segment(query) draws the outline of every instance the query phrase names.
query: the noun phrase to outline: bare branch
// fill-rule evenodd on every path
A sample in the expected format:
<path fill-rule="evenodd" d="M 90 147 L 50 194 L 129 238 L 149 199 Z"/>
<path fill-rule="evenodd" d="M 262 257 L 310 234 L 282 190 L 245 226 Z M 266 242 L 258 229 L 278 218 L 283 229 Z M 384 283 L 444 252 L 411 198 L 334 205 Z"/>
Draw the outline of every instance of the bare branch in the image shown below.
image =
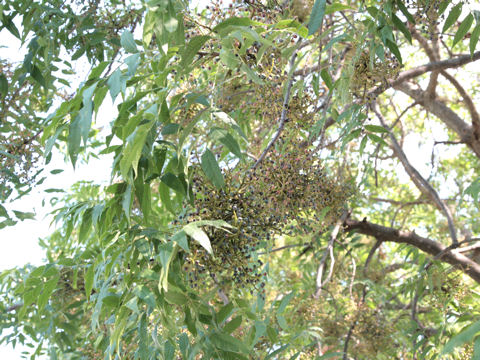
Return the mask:
<path fill-rule="evenodd" d="M 372 103 L 372 109 L 383 126 L 388 130 L 388 134 L 392 143 L 393 150 L 413 182 L 422 193 L 432 200 L 439 210 L 443 212 L 446 216 L 451 237 L 454 244 L 458 242 L 453 217 L 448 207 L 439 196 L 435 189 L 428 183 L 415 168 L 411 165 L 406 156 L 393 134 L 389 129 L 382 115 L 379 111 L 376 103 Z"/>
<path fill-rule="evenodd" d="M 444 250 L 446 246 L 436 241 L 419 236 L 415 232 L 398 230 L 398 229 L 386 227 L 366 221 L 360 221 L 353 219 L 347 219 L 344 223 L 346 230 L 354 230 L 358 233 L 374 237 L 385 242 L 391 242 L 409 244 L 435 257 Z M 465 273 L 480 284 L 480 265 L 463 255 L 452 251 L 448 251 L 443 254 L 440 260 L 452 265 Z"/>
<path fill-rule="evenodd" d="M 334 228 L 331 233 L 329 241 L 327 247 L 324 252 L 321 260 L 319 265 L 317 269 L 316 282 L 316 288 L 314 296 L 315 298 L 319 298 L 321 291 L 322 286 L 328 281 L 328 276 L 324 282 L 322 278 L 323 276 L 323 272 L 326 260 L 328 254 L 330 254 L 333 262 L 333 245 L 338 235 L 338 233 L 343 223 L 347 219 L 349 212 L 345 210 L 340 219 L 336 223 Z"/>
<path fill-rule="evenodd" d="M 437 99 L 429 99 L 425 96 L 425 92 L 420 89 L 415 89 L 410 83 L 402 83 L 394 86 L 396 89 L 401 91 L 413 98 L 415 100 L 427 110 L 436 116 L 442 121 L 460 137 L 461 141 L 468 145 L 473 150 L 477 157 L 480 157 L 480 142 L 475 138 L 472 126 L 468 124 L 464 121 L 452 110 L 441 101 Z"/>
<path fill-rule="evenodd" d="M 458 92 L 462 97 L 465 104 L 470 114 L 473 128 L 474 128 L 475 132 L 477 138 L 480 137 L 480 117 L 478 112 L 471 98 L 459 82 L 451 75 L 444 70 L 439 73 L 443 76 L 455 87 Z"/>

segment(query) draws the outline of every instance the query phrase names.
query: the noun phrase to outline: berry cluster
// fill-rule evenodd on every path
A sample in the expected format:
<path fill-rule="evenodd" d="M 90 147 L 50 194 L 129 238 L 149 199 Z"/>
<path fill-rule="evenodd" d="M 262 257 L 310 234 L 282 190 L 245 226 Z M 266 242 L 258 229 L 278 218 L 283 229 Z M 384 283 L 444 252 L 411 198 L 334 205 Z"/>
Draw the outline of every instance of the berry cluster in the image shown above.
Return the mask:
<path fill-rule="evenodd" d="M 214 256 L 210 256 L 203 247 L 193 244 L 190 253 L 186 255 L 185 269 L 189 275 L 192 286 L 197 286 L 199 281 L 205 281 L 205 275 L 209 275 L 217 281 L 233 282 L 242 287 L 247 286 L 263 290 L 264 284 L 261 280 L 264 274 L 257 250 L 267 247 L 268 243 L 274 236 L 286 233 L 298 235 L 322 231 L 339 216 L 345 202 L 352 193 L 351 186 L 336 179 L 324 169 L 310 151 L 301 146 L 293 139 L 284 138 L 280 139 L 277 149 L 255 169 L 242 169 L 240 164 L 236 169 L 224 171 L 226 187 L 219 190 L 202 177 L 194 177 L 193 186 L 196 195 L 195 211 L 189 214 L 187 221 L 202 220 L 224 220 L 236 228 L 230 232 L 214 228 L 206 228 L 212 247 Z M 322 218 L 318 216 L 323 212 L 328 214 Z"/>
<path fill-rule="evenodd" d="M 369 101 L 368 96 L 368 92 L 374 88 L 377 87 L 387 86 L 388 80 L 395 79 L 400 71 L 400 65 L 397 59 L 390 54 L 385 54 L 385 61 L 381 61 L 375 56 L 371 57 L 369 52 L 364 50 L 354 59 L 353 66 L 353 72 L 350 84 L 350 89 L 353 96 L 364 101 Z"/>

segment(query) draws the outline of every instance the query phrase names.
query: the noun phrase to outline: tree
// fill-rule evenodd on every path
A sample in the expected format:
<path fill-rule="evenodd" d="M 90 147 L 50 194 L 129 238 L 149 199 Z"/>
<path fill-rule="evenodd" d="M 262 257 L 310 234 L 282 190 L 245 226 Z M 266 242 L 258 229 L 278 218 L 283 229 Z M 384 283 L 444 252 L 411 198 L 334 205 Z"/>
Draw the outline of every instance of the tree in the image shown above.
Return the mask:
<path fill-rule="evenodd" d="M 476 108 L 478 75 L 474 64 L 480 57 L 476 49 L 480 33 L 480 11 L 469 9 L 465 1 L 435 0 L 330 1 L 320 0 L 211 2 L 201 10 L 182 0 L 156 0 L 133 2 L 91 0 L 87 2 L 44 0 L 36 2 L 8 0 L 1 5 L 2 34 L 8 32 L 28 47 L 22 63 L 0 62 L 0 127 L 1 186 L 0 227 L 10 226 L 33 215 L 13 210 L 8 201 L 25 195 L 46 176 L 41 169 L 56 150 L 66 155 L 65 167 L 88 161 L 89 156 L 113 156 L 111 185 L 79 184 L 57 202 L 56 229 L 43 243 L 48 261 L 44 266 L 12 269 L 1 273 L 0 329 L 12 331 L 1 342 L 34 344 L 33 358 L 42 354 L 61 359 L 123 358 L 128 359 L 389 359 L 480 358 L 480 347 L 477 285 L 480 281 L 478 202 L 479 191 L 480 118 Z M 119 110 L 104 138 L 95 127 L 95 119 L 108 95 Z M 72 87 L 76 62 L 90 65 L 86 79 Z"/>

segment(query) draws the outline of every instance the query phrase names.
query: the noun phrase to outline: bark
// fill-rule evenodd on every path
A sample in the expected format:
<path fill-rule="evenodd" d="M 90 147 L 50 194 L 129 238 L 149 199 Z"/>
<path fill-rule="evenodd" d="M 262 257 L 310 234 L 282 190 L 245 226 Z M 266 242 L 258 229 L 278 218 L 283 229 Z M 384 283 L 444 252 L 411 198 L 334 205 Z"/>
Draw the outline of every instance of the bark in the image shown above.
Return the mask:
<path fill-rule="evenodd" d="M 347 219 L 344 223 L 345 229 L 348 231 L 354 230 L 358 233 L 374 237 L 378 240 L 386 242 L 404 243 L 415 247 L 433 256 L 437 256 L 442 252 L 444 252 L 438 260 L 445 262 L 452 265 L 465 273 L 478 283 L 480 283 L 480 265 L 460 253 L 449 250 L 445 251 L 447 247 L 439 242 L 418 235 L 413 231 L 405 231 L 384 226 L 372 223 L 365 220 L 361 221 L 353 219 Z"/>

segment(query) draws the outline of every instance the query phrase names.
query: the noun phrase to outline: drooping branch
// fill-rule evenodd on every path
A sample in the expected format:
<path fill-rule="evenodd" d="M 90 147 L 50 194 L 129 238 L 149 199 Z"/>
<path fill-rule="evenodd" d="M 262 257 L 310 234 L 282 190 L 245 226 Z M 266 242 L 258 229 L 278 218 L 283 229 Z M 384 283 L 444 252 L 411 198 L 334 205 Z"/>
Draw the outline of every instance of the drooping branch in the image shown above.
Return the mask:
<path fill-rule="evenodd" d="M 374 237 L 378 240 L 386 242 L 404 243 L 415 247 L 433 256 L 436 256 L 445 250 L 446 246 L 436 241 L 418 235 L 413 231 L 404 231 L 372 223 L 365 220 L 361 221 L 349 218 L 343 222 L 347 231 L 351 231 L 355 230 L 358 233 Z M 480 283 L 480 265 L 475 262 L 466 256 L 453 251 L 446 251 L 439 260 L 447 263 L 462 271 L 472 278 L 476 282 Z"/>
<path fill-rule="evenodd" d="M 454 244 L 458 242 L 453 217 L 448 207 L 435 190 L 410 163 L 395 137 L 385 122 L 385 120 L 380 112 L 376 103 L 372 103 L 372 109 L 384 128 L 388 130 L 388 134 L 390 138 L 394 152 L 413 182 L 422 193 L 428 197 L 445 216 L 447 218 L 448 226 L 452 240 Z"/>

